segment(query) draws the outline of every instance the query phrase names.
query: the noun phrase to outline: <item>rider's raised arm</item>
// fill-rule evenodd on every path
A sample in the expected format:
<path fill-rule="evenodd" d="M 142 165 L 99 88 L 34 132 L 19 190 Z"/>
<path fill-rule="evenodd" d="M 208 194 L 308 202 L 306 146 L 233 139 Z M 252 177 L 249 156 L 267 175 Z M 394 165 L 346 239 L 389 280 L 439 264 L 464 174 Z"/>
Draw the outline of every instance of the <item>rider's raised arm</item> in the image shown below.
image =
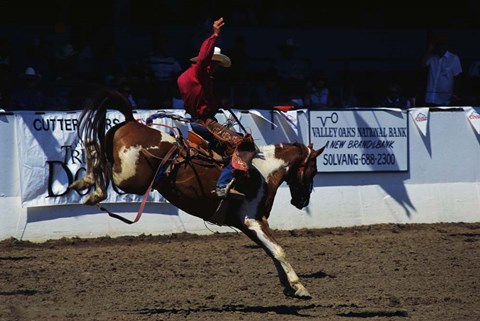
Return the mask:
<path fill-rule="evenodd" d="M 224 22 L 223 18 L 219 18 L 219 19 L 214 21 L 213 26 L 213 32 L 211 36 L 204 40 L 200 48 L 197 60 L 197 64 L 202 65 L 201 69 L 202 68 L 207 66 L 211 61 L 213 55 L 216 42 L 218 37 L 219 37 L 221 28 L 224 26 Z"/>

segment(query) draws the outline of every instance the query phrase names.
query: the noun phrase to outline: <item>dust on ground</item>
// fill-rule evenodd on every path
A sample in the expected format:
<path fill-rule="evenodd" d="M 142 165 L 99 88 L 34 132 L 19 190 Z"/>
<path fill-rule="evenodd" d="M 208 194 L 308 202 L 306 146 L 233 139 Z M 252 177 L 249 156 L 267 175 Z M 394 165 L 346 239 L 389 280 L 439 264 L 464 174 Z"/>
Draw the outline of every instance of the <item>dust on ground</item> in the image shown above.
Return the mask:
<path fill-rule="evenodd" d="M 480 223 L 457 223 L 453 224 L 391 224 L 343 228 L 284 231 L 275 231 L 276 238 L 286 251 L 288 259 L 313 298 L 307 301 L 284 296 L 272 260 L 242 233 L 226 233 L 201 236 L 189 234 L 89 239 L 66 239 L 37 243 L 22 242 L 12 239 L 0 241 L 0 321 L 35 320 L 96 320 L 100 321 L 123 320 L 135 321 L 146 320 L 247 320 L 251 321 L 316 320 L 449 320 L 480 320 Z"/>

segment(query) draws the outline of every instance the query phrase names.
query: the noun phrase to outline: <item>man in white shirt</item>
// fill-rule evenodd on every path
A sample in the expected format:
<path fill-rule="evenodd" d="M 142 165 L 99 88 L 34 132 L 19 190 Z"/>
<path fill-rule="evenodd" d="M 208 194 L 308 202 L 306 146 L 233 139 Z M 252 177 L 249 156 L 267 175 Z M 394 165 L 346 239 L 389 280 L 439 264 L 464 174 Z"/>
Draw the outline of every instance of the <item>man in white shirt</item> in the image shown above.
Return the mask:
<path fill-rule="evenodd" d="M 456 84 L 459 76 L 462 72 L 462 69 L 459 57 L 447 50 L 447 40 L 446 36 L 441 35 L 433 38 L 423 58 L 423 65 L 428 68 L 425 101 L 426 106 L 448 106 L 455 102 L 458 98 L 455 94 Z"/>

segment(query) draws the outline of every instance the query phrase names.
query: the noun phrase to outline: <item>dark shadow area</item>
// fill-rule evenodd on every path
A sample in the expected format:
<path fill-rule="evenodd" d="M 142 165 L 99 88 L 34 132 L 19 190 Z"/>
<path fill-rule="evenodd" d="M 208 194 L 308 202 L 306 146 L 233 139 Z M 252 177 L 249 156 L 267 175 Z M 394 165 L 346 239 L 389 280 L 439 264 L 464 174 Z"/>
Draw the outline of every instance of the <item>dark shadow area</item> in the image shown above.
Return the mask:
<path fill-rule="evenodd" d="M 51 292 L 49 291 L 43 291 L 24 289 L 26 290 L 7 291 L 0 291 L 0 296 L 15 296 L 19 295 L 30 296 L 38 294 L 45 294 Z"/>
<path fill-rule="evenodd" d="M 475 136 L 477 140 L 479 143 L 480 145 L 480 134 L 478 134 L 472 124 L 470 122 L 470 126 L 473 130 L 473 133 L 475 133 Z"/>
<path fill-rule="evenodd" d="M 284 315 L 290 315 L 300 317 L 311 317 L 308 315 L 299 313 L 302 311 L 307 311 L 316 308 L 316 304 L 311 304 L 303 306 L 288 305 L 266 306 L 255 306 L 233 305 L 225 305 L 221 307 L 204 307 L 179 309 L 175 308 L 146 308 L 133 311 L 136 313 L 146 315 L 153 315 L 170 313 L 175 314 L 188 314 L 202 312 L 217 312 L 221 313 L 228 312 L 257 313 L 274 313 Z"/>
<path fill-rule="evenodd" d="M 350 318 L 365 318 L 386 317 L 409 317 L 408 313 L 405 311 L 366 311 L 364 312 L 355 312 L 341 313 L 337 314 L 338 316 Z"/>
<path fill-rule="evenodd" d="M 336 275 L 330 274 L 324 273 L 326 272 L 319 271 L 318 272 L 314 272 L 309 274 L 299 274 L 299 277 L 304 278 L 313 278 L 317 279 L 326 278 L 336 278 Z"/>
<path fill-rule="evenodd" d="M 0 261 L 19 261 L 23 260 L 36 259 L 36 257 L 34 256 L 2 256 L 1 258 L 0 256 Z"/>
<path fill-rule="evenodd" d="M 430 157 L 432 157 L 432 150 L 431 141 L 430 132 L 428 127 L 430 126 L 430 122 L 428 122 L 427 125 L 426 131 L 426 135 L 424 135 L 420 133 L 420 136 Z"/>
<path fill-rule="evenodd" d="M 39 207 L 32 207 L 27 209 L 27 223 L 46 221 L 55 219 L 75 217 L 85 215 L 103 215 L 107 216 L 108 214 L 99 210 L 97 207 L 86 205 L 82 207 L 66 205 L 71 207 L 73 211 L 59 211 L 55 209 L 55 206 Z M 140 207 L 141 203 L 120 203 L 116 204 L 111 203 L 107 204 L 101 204 L 110 211 L 117 214 L 124 215 L 129 219 L 135 217 Z M 154 212 L 154 215 L 172 215 L 179 216 L 179 210 L 167 203 L 166 204 L 162 203 L 158 204 L 155 203 L 145 204 L 144 215 L 150 215 Z"/>

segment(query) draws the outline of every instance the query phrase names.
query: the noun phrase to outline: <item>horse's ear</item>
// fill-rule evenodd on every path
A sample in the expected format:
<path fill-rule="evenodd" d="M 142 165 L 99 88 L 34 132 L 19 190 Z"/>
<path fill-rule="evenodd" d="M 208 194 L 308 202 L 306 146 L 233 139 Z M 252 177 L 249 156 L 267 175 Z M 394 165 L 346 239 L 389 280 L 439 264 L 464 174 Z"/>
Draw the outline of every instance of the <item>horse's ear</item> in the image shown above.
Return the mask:
<path fill-rule="evenodd" d="M 309 149 L 313 149 L 313 143 L 310 143 L 308 146 Z"/>
<path fill-rule="evenodd" d="M 324 146 L 318 150 L 314 151 L 314 156 L 317 157 L 323 152 L 326 147 L 326 145 Z M 312 145 L 311 143 L 310 145 Z"/>

